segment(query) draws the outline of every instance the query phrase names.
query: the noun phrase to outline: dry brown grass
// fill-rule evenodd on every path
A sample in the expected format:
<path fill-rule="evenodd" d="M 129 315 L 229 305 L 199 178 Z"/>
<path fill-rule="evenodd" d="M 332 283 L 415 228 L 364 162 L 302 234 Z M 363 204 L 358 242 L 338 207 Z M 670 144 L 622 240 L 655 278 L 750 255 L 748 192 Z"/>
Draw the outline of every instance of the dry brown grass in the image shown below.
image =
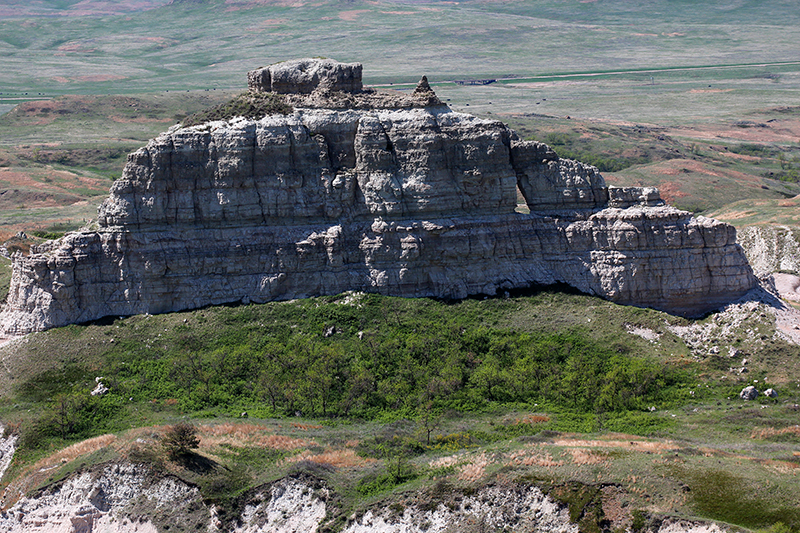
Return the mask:
<path fill-rule="evenodd" d="M 458 479 L 462 481 L 473 482 L 477 481 L 484 476 L 486 468 L 491 462 L 483 451 L 480 455 L 476 456 L 469 463 L 465 464 L 459 468 Z"/>
<path fill-rule="evenodd" d="M 607 461 L 607 457 L 604 455 L 591 450 L 588 450 L 577 448 L 569 450 L 573 457 L 573 463 L 577 465 L 585 465 L 600 464 Z"/>
<path fill-rule="evenodd" d="M 455 455 L 441 457 L 430 461 L 429 463 L 429 467 L 434 468 L 444 468 L 452 466 L 459 464 L 464 457 L 464 455 L 459 454 Z"/>
<path fill-rule="evenodd" d="M 284 451 L 288 451 L 316 444 L 314 441 L 273 434 L 269 428 L 253 424 L 244 423 L 238 424 L 229 423 L 225 424 L 203 425 L 198 427 L 201 448 L 211 448 L 225 444 L 237 446 L 252 446 L 268 448 Z"/>
<path fill-rule="evenodd" d="M 764 466 L 773 470 L 779 474 L 797 476 L 800 471 L 800 464 L 790 461 L 768 460 L 762 463 Z"/>
<path fill-rule="evenodd" d="M 506 456 L 508 460 L 505 464 L 508 466 L 515 465 L 550 467 L 563 466 L 564 462 L 561 460 L 554 460 L 552 456 L 549 452 L 539 451 L 535 449 L 529 449 L 519 450 L 510 453 Z"/>
<path fill-rule="evenodd" d="M 677 449 L 681 447 L 669 441 L 657 442 L 638 440 L 596 440 L 574 439 L 558 439 L 552 443 L 557 446 L 589 448 L 618 448 L 635 451 L 662 452 Z"/>
<path fill-rule="evenodd" d="M 33 465 L 32 469 L 37 470 L 42 470 L 51 468 L 71 461 L 81 456 L 92 453 L 102 448 L 109 446 L 117 441 L 116 435 L 106 434 L 73 444 L 53 454 L 38 461 Z"/>
<path fill-rule="evenodd" d="M 784 435 L 795 435 L 800 437 L 800 425 L 793 426 L 777 429 L 773 427 L 759 428 L 754 429 L 751 433 L 750 438 L 755 439 L 764 440 Z"/>
<path fill-rule="evenodd" d="M 606 519 L 611 522 L 611 529 L 615 531 L 623 531 L 630 530 L 631 520 L 630 513 L 626 506 L 626 495 L 624 490 L 618 487 L 612 486 L 606 486 L 601 489 L 603 493 L 602 504 L 603 513 Z"/>
<path fill-rule="evenodd" d="M 292 427 L 298 429 L 304 430 L 317 429 L 321 429 L 324 427 L 321 425 L 304 424 L 300 423 L 292 423 Z"/>
<path fill-rule="evenodd" d="M 375 459 L 360 457 L 351 449 L 333 449 L 321 453 L 315 454 L 307 450 L 284 460 L 282 464 L 289 464 L 304 461 L 308 461 L 320 464 L 326 464 L 338 468 L 360 467 L 376 461 Z"/>
<path fill-rule="evenodd" d="M 11 483 L 6 487 L 0 499 L 2 510 L 6 510 L 29 491 L 47 480 L 51 473 L 60 466 L 81 457 L 116 443 L 118 438 L 114 435 L 106 434 L 76 443 L 43 458 L 28 467 Z"/>

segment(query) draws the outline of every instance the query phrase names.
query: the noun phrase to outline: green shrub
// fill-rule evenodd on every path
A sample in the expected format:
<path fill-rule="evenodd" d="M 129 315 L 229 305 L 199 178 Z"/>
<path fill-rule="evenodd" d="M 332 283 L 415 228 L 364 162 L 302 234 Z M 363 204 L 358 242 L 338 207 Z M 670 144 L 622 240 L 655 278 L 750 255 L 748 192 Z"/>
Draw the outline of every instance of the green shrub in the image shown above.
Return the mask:
<path fill-rule="evenodd" d="M 386 460 L 386 468 L 385 472 L 375 475 L 369 475 L 359 481 L 356 488 L 359 493 L 366 496 L 373 496 L 389 490 L 404 483 L 411 481 L 417 477 L 416 469 L 405 459 L 400 455 L 396 456 Z"/>
<path fill-rule="evenodd" d="M 124 425 L 127 401 L 146 403 L 152 411 L 174 410 L 187 414 L 237 414 L 244 410 L 260 416 L 297 415 L 328 418 L 357 418 L 388 422 L 409 419 L 407 432 L 386 437 L 423 447 L 435 436 L 443 412 L 487 412 L 506 409 L 528 410 L 536 403 L 554 416 L 545 429 L 564 431 L 594 431 L 604 424 L 619 431 L 650 433 L 662 423 L 643 411 L 648 407 L 683 401 L 680 393 L 687 378 L 683 371 L 656 361 L 627 354 L 627 348 L 590 339 L 579 330 L 560 332 L 521 332 L 503 328 L 480 326 L 487 320 L 479 313 L 502 313 L 502 301 L 488 301 L 480 306 L 469 303 L 448 304 L 426 300 L 414 301 L 365 295 L 354 305 L 341 305 L 342 296 L 293 303 L 243 306 L 193 315 L 190 322 L 165 331 L 139 318 L 119 321 L 115 344 L 106 344 L 96 366 L 73 363 L 37 375 L 20 384 L 16 392 L 24 401 L 41 402 L 62 395 L 81 395 L 79 405 L 67 406 L 79 416 L 73 421 L 41 420 L 37 427 L 47 435 L 73 439 Z M 113 390 L 105 396 L 88 398 L 88 390 L 100 372 Z M 57 330 L 75 341 L 91 334 L 84 325 Z M 517 427 L 505 430 L 506 437 L 539 432 L 542 428 Z M 395 446 L 384 439 L 374 445 Z M 504 432 L 492 431 L 490 437 L 501 437 Z"/>
<path fill-rule="evenodd" d="M 174 460 L 182 458 L 192 453 L 192 450 L 199 448 L 199 439 L 197 436 L 197 428 L 191 423 L 181 422 L 168 428 L 162 440 L 162 445 L 170 458 Z"/>

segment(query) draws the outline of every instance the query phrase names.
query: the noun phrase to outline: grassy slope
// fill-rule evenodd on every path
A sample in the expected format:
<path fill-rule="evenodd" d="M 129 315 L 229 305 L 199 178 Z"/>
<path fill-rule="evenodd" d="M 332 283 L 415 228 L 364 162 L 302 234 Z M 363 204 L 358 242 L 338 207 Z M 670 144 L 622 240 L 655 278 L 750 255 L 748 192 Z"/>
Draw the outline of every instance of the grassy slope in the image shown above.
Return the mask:
<path fill-rule="evenodd" d="M 99 375 L 116 390 L 107 397 L 123 396 L 122 405 L 87 436 L 111 430 L 112 435 L 88 441 L 65 452 L 58 451 L 71 440 L 48 437 L 38 449 L 19 453 L 12 468 L 13 490 L 27 490 L 86 465 L 116 457 L 150 461 L 203 487 L 211 498 L 231 504 L 230 496 L 299 469 L 324 477 L 338 493 L 346 514 L 387 498 L 405 501 L 446 481 L 463 491 L 498 478 L 562 487 L 570 481 L 620 484 L 619 502 L 631 509 L 719 519 L 747 527 L 765 527 L 781 520 L 799 527 L 796 477 L 798 434 L 791 429 L 798 420 L 798 350 L 773 337 L 773 328 L 757 313 L 728 334 L 713 334 L 723 354 L 696 356 L 666 326 L 689 323 L 655 311 L 618 306 L 591 297 L 547 291 L 506 299 L 471 300 L 455 303 L 375 297 L 317 299 L 257 306 L 223 307 L 151 317 L 141 316 L 89 325 L 73 326 L 33 335 L 13 348 L 2 348 L 7 373 L 3 377 L 2 419 L 29 429 L 32 417 L 47 417 L 52 395 L 67 390 L 89 390 Z M 653 401 L 656 411 L 639 410 L 598 413 L 572 409 L 552 399 L 511 404 L 495 403 L 477 412 L 436 410 L 429 419 L 424 411 L 391 416 L 387 411 L 374 420 L 338 418 L 262 418 L 270 412 L 268 398 L 252 404 L 236 401 L 195 411 L 183 408 L 186 392 L 174 386 L 148 397 L 132 387 L 125 367 L 138 367 L 148 360 L 164 360 L 171 368 L 190 367 L 196 354 L 228 353 L 255 357 L 288 332 L 287 344 L 302 341 L 328 351 L 344 341 L 367 347 L 381 335 L 402 337 L 432 321 L 470 324 L 461 336 L 486 326 L 492 330 L 537 333 L 571 332 L 628 357 L 643 357 L 686 373 L 668 397 Z M 165 459 L 156 438 L 166 425 L 188 417 L 200 424 L 202 443 L 198 451 L 215 465 L 199 471 Z M 746 403 L 734 398 L 737 391 L 754 379 L 779 388 L 781 399 Z M 398 458 L 410 479 L 400 483 L 392 480 L 390 467 Z M 727 370 L 744 356 L 750 359 L 748 375 Z M 660 335 L 652 341 L 628 332 L 634 327 Z M 63 459 L 70 461 L 58 471 L 44 468 Z M 740 350 L 735 362 L 725 355 L 731 345 Z M 738 490 L 749 485 L 769 489 L 755 493 Z M 332 338 L 322 335 L 329 325 L 339 326 Z M 430 445 L 426 442 L 426 419 L 432 427 Z M 186 340 L 215 338 L 215 342 L 196 344 Z M 361 316 L 360 323 L 350 325 L 347 315 Z M 251 414 L 246 423 L 237 418 L 243 410 Z M 745 503 L 752 512 L 743 516 L 739 511 Z M 478 351 L 478 360 L 490 356 Z"/>

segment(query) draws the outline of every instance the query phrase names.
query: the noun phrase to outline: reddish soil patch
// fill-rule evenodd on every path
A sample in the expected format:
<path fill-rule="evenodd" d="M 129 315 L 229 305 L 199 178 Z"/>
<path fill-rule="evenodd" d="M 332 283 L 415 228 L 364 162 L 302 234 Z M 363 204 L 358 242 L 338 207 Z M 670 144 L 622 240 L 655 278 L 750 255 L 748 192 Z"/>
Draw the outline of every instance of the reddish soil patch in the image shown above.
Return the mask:
<path fill-rule="evenodd" d="M 761 158 L 755 156 L 751 156 L 725 151 L 719 151 L 718 154 L 729 158 L 746 161 L 759 161 Z"/>
<path fill-rule="evenodd" d="M 763 122 L 756 122 L 750 127 L 743 127 L 730 124 L 714 124 L 691 127 L 682 127 L 670 129 L 665 133 L 670 136 L 707 140 L 720 140 L 725 139 L 734 141 L 770 143 L 797 143 L 800 139 L 800 118 L 773 119 L 762 116 Z"/>
<path fill-rule="evenodd" d="M 724 216 L 725 221 L 731 220 L 735 220 L 749 217 L 753 216 L 754 212 L 750 211 L 731 211 L 725 213 Z"/>
<path fill-rule="evenodd" d="M 264 6 L 291 7 L 302 7 L 306 5 L 306 2 L 299 0 L 251 0 L 247 1 L 226 0 L 226 12 L 231 12 L 249 9 Z"/>
<path fill-rule="evenodd" d="M 778 204 L 779 207 L 799 207 L 800 205 L 800 195 L 798 195 L 790 199 L 779 201 Z"/>
<path fill-rule="evenodd" d="M 662 182 L 658 188 L 661 196 L 664 201 L 669 204 L 673 204 L 676 199 L 688 196 L 688 194 L 680 190 L 680 186 L 677 182 L 669 181 L 667 182 Z"/>
<path fill-rule="evenodd" d="M 248 28 L 248 31 L 256 31 L 277 26 L 284 24 L 289 20 L 286 19 L 266 19 L 255 25 Z"/>
<path fill-rule="evenodd" d="M 97 51 L 97 49 L 88 47 L 80 43 L 75 42 L 72 42 L 61 45 L 56 49 L 61 52 L 84 53 L 89 53 Z"/>
<path fill-rule="evenodd" d="M 751 175 L 736 171 L 719 171 L 708 165 L 694 160 L 686 159 L 675 159 L 652 166 L 655 175 L 674 176 L 690 173 L 696 173 L 718 178 L 733 179 L 737 181 L 756 184 L 761 182 L 759 178 Z"/>
<path fill-rule="evenodd" d="M 80 76 L 73 78 L 76 82 L 77 81 L 100 82 L 107 81 L 121 80 L 126 79 L 126 76 L 114 75 L 88 75 L 86 76 Z"/>
<path fill-rule="evenodd" d="M 350 21 L 356 21 L 361 14 L 370 12 L 367 10 L 349 10 L 347 11 L 341 11 L 338 15 L 341 20 Z"/>
<path fill-rule="evenodd" d="M 57 198 L 45 192 L 26 191 L 22 191 L 14 189 L 6 189 L 0 192 L 0 207 L 10 210 L 16 207 L 23 209 L 28 208 L 57 207 L 59 206 L 70 205 L 80 200 L 78 196 L 68 196 L 62 195 Z"/>
<path fill-rule="evenodd" d="M 79 176 L 67 171 L 47 170 L 46 177 L 54 182 L 50 183 L 39 181 L 28 174 L 7 168 L 0 168 L 0 180 L 8 184 L 4 187 L 4 191 L 19 191 L 19 194 L 26 195 L 24 204 L 28 207 L 48 207 L 62 205 L 69 205 L 83 198 L 79 196 L 70 195 L 70 198 L 74 196 L 74 200 L 65 202 L 54 199 L 51 195 L 57 195 L 62 196 L 68 191 L 80 188 L 87 188 L 101 194 L 108 190 L 109 184 L 106 180 Z M 21 202 L 16 202 L 17 206 Z"/>

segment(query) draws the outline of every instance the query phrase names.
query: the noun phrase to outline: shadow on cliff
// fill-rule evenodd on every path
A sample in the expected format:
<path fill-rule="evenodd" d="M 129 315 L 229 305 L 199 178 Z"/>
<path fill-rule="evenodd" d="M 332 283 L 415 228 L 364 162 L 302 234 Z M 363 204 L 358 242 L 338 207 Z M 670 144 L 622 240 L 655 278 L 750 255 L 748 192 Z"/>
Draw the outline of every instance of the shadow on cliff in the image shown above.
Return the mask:
<path fill-rule="evenodd" d="M 432 299 L 449 305 L 458 303 L 467 300 L 505 299 L 510 298 L 527 297 L 531 297 L 543 294 L 559 294 L 592 296 L 564 283 L 549 284 L 551 285 L 533 284 L 523 288 L 503 289 L 498 289 L 497 293 L 493 295 L 485 293 L 479 293 L 462 298 L 432 298 Z"/>

